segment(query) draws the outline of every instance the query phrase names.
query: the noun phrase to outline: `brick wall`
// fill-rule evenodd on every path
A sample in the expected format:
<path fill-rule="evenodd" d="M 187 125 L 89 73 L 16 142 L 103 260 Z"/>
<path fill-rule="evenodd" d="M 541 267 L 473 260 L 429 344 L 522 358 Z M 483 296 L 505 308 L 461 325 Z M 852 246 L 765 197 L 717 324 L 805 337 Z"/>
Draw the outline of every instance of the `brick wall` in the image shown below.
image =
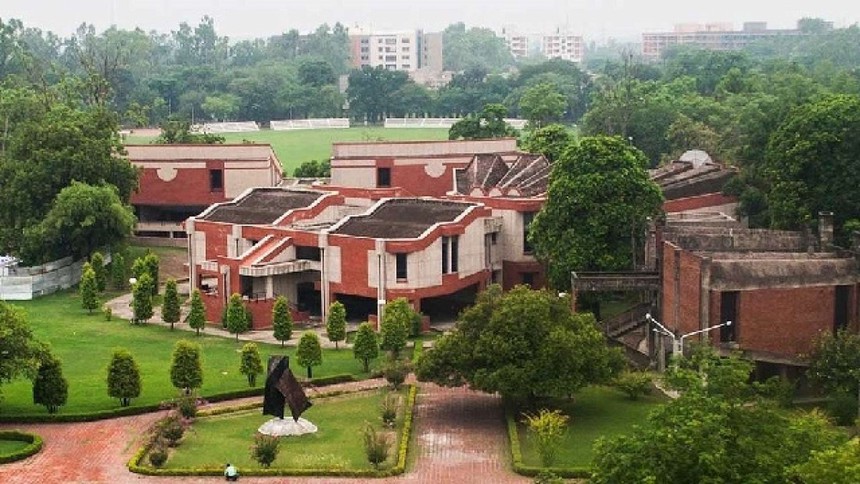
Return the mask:
<path fill-rule="evenodd" d="M 545 271 L 543 266 L 540 262 L 534 261 L 519 262 L 507 261 L 503 261 L 502 266 L 503 279 L 501 282 L 504 290 L 509 290 L 515 286 L 523 283 L 523 273 L 530 273 L 534 274 L 532 287 L 536 289 L 544 288 L 547 284 Z"/>
<path fill-rule="evenodd" d="M 737 198 L 726 196 L 720 193 L 711 193 L 702 195 L 676 199 L 674 200 L 668 200 L 663 203 L 663 210 L 670 213 L 687 211 L 711 207 L 716 207 L 739 202 Z"/>
<path fill-rule="evenodd" d="M 141 170 L 138 191 L 132 194 L 131 205 L 168 205 L 191 206 L 209 205 L 214 203 L 226 201 L 224 190 L 218 191 L 210 191 L 209 169 L 223 168 L 223 162 L 207 162 L 207 168 L 185 168 L 177 169 L 175 177 L 167 182 L 157 175 L 158 170 L 154 168 L 145 168 Z"/>

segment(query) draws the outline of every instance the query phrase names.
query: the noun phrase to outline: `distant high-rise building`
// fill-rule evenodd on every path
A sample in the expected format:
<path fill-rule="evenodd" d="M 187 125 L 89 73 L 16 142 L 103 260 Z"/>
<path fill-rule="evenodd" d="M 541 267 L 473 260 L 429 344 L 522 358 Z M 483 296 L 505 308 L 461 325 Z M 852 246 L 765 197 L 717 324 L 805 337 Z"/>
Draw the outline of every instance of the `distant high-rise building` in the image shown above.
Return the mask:
<path fill-rule="evenodd" d="M 733 30 L 733 26 L 729 23 L 689 24 L 680 24 L 676 25 L 673 32 L 651 33 L 643 33 L 643 56 L 647 58 L 658 58 L 666 48 L 677 45 L 690 45 L 715 50 L 739 50 L 760 39 L 784 36 L 793 36 L 803 34 L 799 29 L 767 29 L 767 22 L 745 22 L 741 31 Z"/>
<path fill-rule="evenodd" d="M 528 36 L 517 33 L 512 27 L 505 26 L 502 30 L 502 36 L 504 39 L 510 52 L 516 60 L 526 57 L 530 54 L 530 41 Z"/>
<path fill-rule="evenodd" d="M 421 30 L 394 32 L 373 32 L 365 31 L 356 28 L 350 30 L 350 42 L 351 64 L 353 68 L 360 68 L 364 66 L 375 67 L 380 66 L 386 69 L 410 72 L 425 68 L 436 71 L 441 71 L 443 63 L 442 52 L 442 33 L 425 33 Z"/>
<path fill-rule="evenodd" d="M 581 64 L 584 54 L 584 42 L 582 36 L 569 33 L 561 29 L 557 29 L 554 34 L 546 35 L 542 36 L 541 51 L 548 58 L 558 58 Z"/>

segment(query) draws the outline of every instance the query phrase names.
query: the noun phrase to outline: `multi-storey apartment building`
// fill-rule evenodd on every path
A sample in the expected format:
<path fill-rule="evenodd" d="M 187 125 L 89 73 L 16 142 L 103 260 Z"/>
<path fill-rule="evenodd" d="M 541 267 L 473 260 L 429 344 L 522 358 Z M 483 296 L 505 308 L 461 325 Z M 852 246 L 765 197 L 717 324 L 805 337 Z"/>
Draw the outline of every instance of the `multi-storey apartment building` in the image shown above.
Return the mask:
<path fill-rule="evenodd" d="M 766 38 L 801 35 L 803 33 L 798 29 L 768 29 L 766 22 L 745 22 L 741 31 L 734 30 L 731 24 L 725 23 L 693 24 L 677 24 L 673 32 L 643 33 L 643 55 L 647 58 L 658 58 L 666 48 L 676 45 L 690 45 L 715 50 L 736 50 L 741 49 L 753 42 Z"/>
<path fill-rule="evenodd" d="M 542 53 L 548 58 L 558 58 L 577 63 L 582 62 L 584 55 L 584 42 L 582 36 L 563 31 L 562 29 L 557 29 L 555 33 L 542 36 L 541 49 Z"/>
<path fill-rule="evenodd" d="M 380 66 L 390 70 L 397 70 L 410 72 L 422 69 L 442 70 L 442 33 L 425 33 L 421 30 L 392 32 L 372 32 L 357 28 L 350 31 L 350 41 L 351 63 L 353 68 L 360 68 L 364 66 L 375 67 Z"/>
<path fill-rule="evenodd" d="M 512 27 L 504 27 L 501 32 L 503 38 L 504 38 L 509 50 L 515 59 L 520 59 L 528 56 L 530 52 L 530 41 L 529 36 L 517 33 Z"/>

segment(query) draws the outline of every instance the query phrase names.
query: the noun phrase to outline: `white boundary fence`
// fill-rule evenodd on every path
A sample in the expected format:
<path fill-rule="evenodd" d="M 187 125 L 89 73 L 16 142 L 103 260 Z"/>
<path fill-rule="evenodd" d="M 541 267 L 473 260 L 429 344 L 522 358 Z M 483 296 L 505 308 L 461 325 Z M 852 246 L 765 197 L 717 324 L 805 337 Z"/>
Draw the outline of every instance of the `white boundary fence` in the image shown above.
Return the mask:
<path fill-rule="evenodd" d="M 350 122 L 349 118 L 318 118 L 316 119 L 275 120 L 270 121 L 271 129 L 276 131 L 289 130 L 316 129 L 341 129 L 350 127 Z"/>
<path fill-rule="evenodd" d="M 67 257 L 38 266 L 26 267 L 7 267 L 0 276 L 0 300 L 30 300 L 36 297 L 53 293 L 71 287 L 79 282 L 81 278 L 82 268 L 85 260 L 73 261 L 71 257 Z M 105 263 L 109 263 L 111 259 L 109 254 L 105 253 Z"/>
<path fill-rule="evenodd" d="M 206 123 L 202 125 L 195 125 L 193 128 L 194 131 L 206 133 L 223 133 L 246 132 L 260 131 L 259 125 L 255 122 L 251 121 L 245 122 L 233 122 L 211 123 Z"/>
<path fill-rule="evenodd" d="M 452 125 L 463 118 L 385 118 L 384 125 L 385 128 L 441 128 L 450 129 Z M 516 129 L 524 129 L 526 125 L 527 121 L 522 119 L 506 118 L 505 121 Z"/>

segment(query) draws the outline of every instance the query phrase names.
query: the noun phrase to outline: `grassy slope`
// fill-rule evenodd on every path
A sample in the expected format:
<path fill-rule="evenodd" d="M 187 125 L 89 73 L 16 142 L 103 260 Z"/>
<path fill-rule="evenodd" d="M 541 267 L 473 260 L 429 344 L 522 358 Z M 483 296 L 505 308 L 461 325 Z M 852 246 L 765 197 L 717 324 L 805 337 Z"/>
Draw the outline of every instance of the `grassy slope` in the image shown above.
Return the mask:
<path fill-rule="evenodd" d="M 274 149 L 286 172 L 291 175 L 293 170 L 303 162 L 313 160 L 328 160 L 331 155 L 331 146 L 332 142 L 407 140 L 447 140 L 448 129 L 426 128 L 387 129 L 379 127 L 356 127 L 347 129 L 329 129 L 286 131 L 275 131 L 265 130 L 257 132 L 223 134 L 227 143 L 240 143 L 246 140 L 251 142 L 272 144 Z M 154 138 L 130 136 L 127 143 L 147 143 Z"/>
<path fill-rule="evenodd" d="M 630 432 L 633 426 L 644 422 L 647 415 L 654 407 L 664 401 L 656 397 L 648 397 L 638 401 L 631 401 L 622 393 L 614 389 L 606 387 L 589 387 L 576 395 L 574 404 L 563 402 L 560 407 L 570 418 L 568 432 L 558 452 L 556 467 L 589 466 L 593 456 L 592 445 L 600 437 L 610 437 Z M 541 466 L 540 459 L 523 424 L 518 426 L 524 465 Z"/>
<path fill-rule="evenodd" d="M 281 439 L 279 456 L 271 468 L 308 468 L 371 469 L 364 456 L 362 432 L 365 422 L 380 423 L 379 410 L 383 392 L 374 392 L 318 400 L 303 416 L 320 428 L 317 433 L 296 437 L 286 437 Z M 259 408 L 251 411 L 202 418 L 197 420 L 188 435 L 170 457 L 166 465 L 167 468 L 186 468 L 215 467 L 227 462 L 233 463 L 240 470 L 260 467 L 251 458 L 250 451 L 257 428 L 272 416 L 261 415 Z M 392 444 L 392 456 L 396 455 L 397 446 Z"/>
<path fill-rule="evenodd" d="M 170 382 L 169 373 L 170 360 L 175 342 L 184 338 L 200 343 L 203 348 L 204 383 L 200 393 L 204 395 L 247 388 L 247 380 L 239 372 L 239 351 L 242 344 L 230 339 L 203 336 L 198 338 L 191 333 L 183 331 L 171 331 L 166 327 L 151 325 L 132 326 L 125 320 L 105 321 L 100 313 L 89 315 L 81 309 L 77 292 L 64 292 L 30 301 L 15 303 L 25 309 L 34 334 L 39 340 L 50 343 L 53 351 L 62 360 L 64 374 L 69 382 L 69 401 L 60 411 L 64 413 L 82 412 L 118 408 L 118 401 L 107 396 L 106 369 L 114 347 L 124 347 L 130 350 L 138 362 L 142 376 L 142 394 L 132 404 L 151 404 L 174 397 L 176 393 Z M 22 414 L 45 413 L 45 408 L 32 404 L 32 387 L 29 380 L 19 380 L 2 386 L 3 400 L 0 404 L 0 412 L 7 414 Z M 354 359 L 350 349 L 324 350 L 323 365 L 313 369 L 315 377 L 344 373 L 349 373 L 365 378 L 360 361 Z M 295 348 L 282 349 L 274 345 L 259 345 L 264 363 L 271 354 L 289 354 L 292 358 L 292 367 L 298 377 L 305 375 L 305 370 L 295 365 Z M 263 380 L 262 375 L 258 380 L 258 386 Z"/>

